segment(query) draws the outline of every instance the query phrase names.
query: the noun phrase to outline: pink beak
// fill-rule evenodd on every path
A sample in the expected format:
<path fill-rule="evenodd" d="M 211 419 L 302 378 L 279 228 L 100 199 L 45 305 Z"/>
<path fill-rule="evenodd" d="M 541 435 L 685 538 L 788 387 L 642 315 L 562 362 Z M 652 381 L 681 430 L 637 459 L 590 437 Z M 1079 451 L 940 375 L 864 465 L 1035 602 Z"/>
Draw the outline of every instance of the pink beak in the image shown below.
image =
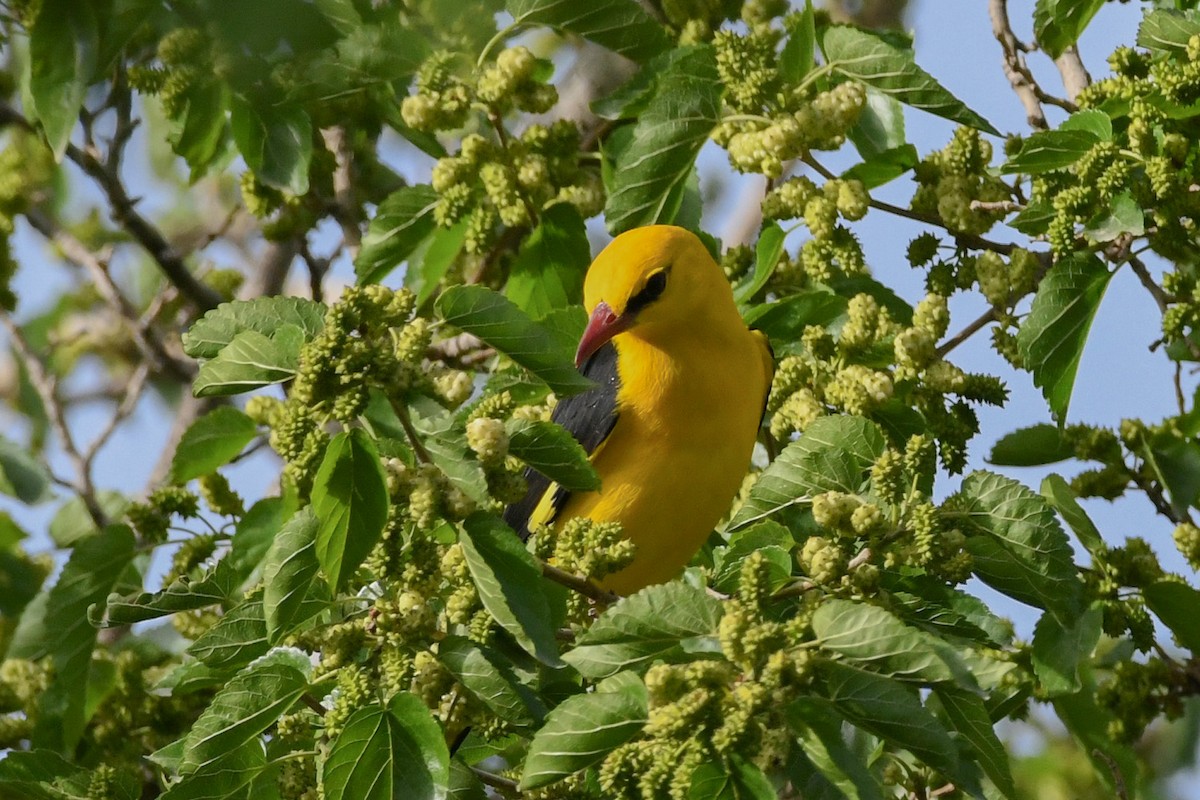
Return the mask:
<path fill-rule="evenodd" d="M 616 335 L 628 329 L 633 319 L 624 315 L 619 316 L 602 300 L 594 309 L 579 344 L 575 358 L 576 368 L 580 367 L 586 360 Z"/>

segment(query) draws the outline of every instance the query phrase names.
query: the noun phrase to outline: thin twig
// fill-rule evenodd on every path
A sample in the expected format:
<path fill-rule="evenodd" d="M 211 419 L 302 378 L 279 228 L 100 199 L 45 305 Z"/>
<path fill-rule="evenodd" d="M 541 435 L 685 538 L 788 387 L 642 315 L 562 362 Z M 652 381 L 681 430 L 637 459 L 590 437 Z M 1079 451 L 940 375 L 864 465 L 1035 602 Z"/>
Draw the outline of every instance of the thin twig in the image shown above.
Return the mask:
<path fill-rule="evenodd" d="M 104 428 L 100 431 L 82 454 L 85 467 L 90 474 L 96 456 L 115 432 L 117 428 L 135 409 L 141 397 L 150 373 L 150 365 L 146 362 L 142 362 L 134 370 L 128 381 L 124 395 Z"/>
<path fill-rule="evenodd" d="M 966 326 L 963 330 L 937 348 L 936 353 L 937 358 L 943 358 L 981 329 L 990 323 L 996 320 L 996 309 L 992 307 Z"/>
<path fill-rule="evenodd" d="M 549 579 L 594 600 L 598 603 L 605 605 L 610 605 L 620 600 L 621 596 L 599 586 L 588 578 L 565 571 L 554 566 L 543 562 L 541 566 L 543 575 Z"/>
<path fill-rule="evenodd" d="M 80 498 L 93 521 L 100 528 L 107 526 L 110 520 L 100 505 L 92 481 L 88 464 L 78 447 L 67 423 L 64 409 L 57 396 L 57 380 L 34 353 L 20 328 L 8 314 L 0 314 L 0 321 L 8 332 L 11 345 L 24 364 L 30 381 L 42 402 L 54 430 L 60 439 L 63 450 L 76 472 L 76 479 L 66 485 Z"/>
<path fill-rule="evenodd" d="M 1003 52 L 1003 70 L 1025 111 L 1028 124 L 1035 129 L 1046 129 L 1048 125 L 1036 89 L 1037 85 L 1025 62 L 1022 52 L 1024 48 L 1013 33 L 1008 17 L 1007 0 L 990 0 L 988 10 L 992 25 L 993 34 L 1000 44 Z"/>
<path fill-rule="evenodd" d="M 360 208 L 356 202 L 354 186 L 355 170 L 353 159 L 353 151 L 344 126 L 334 126 L 320 130 L 326 149 L 335 156 L 335 168 L 332 176 L 335 206 L 332 213 L 342 229 L 345 246 L 352 260 L 357 256 L 361 243 L 362 234 L 359 225 Z"/>
<path fill-rule="evenodd" d="M 972 200 L 969 205 L 970 209 L 976 211 L 999 212 L 1005 214 L 1019 212 L 1026 208 L 1025 204 L 1012 201 L 992 201 Z"/>
<path fill-rule="evenodd" d="M 407 407 L 403 404 L 394 400 L 392 404 L 396 414 L 409 439 L 417 460 L 427 464 L 432 462 L 432 458 L 422 442 L 410 419 Z"/>
<path fill-rule="evenodd" d="M 520 794 L 519 786 L 518 782 L 500 775 L 486 771 L 478 767 L 471 766 L 470 769 L 479 779 L 484 784 L 502 792 Z"/>

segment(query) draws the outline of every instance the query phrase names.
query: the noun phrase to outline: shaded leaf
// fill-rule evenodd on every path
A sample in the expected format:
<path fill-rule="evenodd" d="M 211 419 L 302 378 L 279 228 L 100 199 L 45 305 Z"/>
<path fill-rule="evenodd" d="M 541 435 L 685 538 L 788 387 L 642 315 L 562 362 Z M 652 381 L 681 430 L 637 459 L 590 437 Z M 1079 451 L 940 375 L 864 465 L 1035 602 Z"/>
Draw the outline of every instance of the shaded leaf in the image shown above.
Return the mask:
<path fill-rule="evenodd" d="M 783 253 L 785 233 L 776 222 L 766 226 L 761 233 L 756 246 L 755 266 L 750 279 L 735 289 L 735 300 L 739 303 L 745 303 L 752 299 L 766 284 L 775 270 Z"/>
<path fill-rule="evenodd" d="M 29 31 L 29 90 L 33 115 L 41 125 L 51 148 L 60 160 L 65 151 L 82 107 L 86 92 L 98 67 L 99 23 L 95 8 L 91 3 L 81 3 L 74 0 L 44 0 Z"/>
<path fill-rule="evenodd" d="M 1059 462 L 1074 457 L 1074 448 L 1057 425 L 1039 424 L 1007 434 L 994 444 L 988 459 L 990 463 L 1003 466 L 1034 466 Z"/>
<path fill-rule="evenodd" d="M 93 605 L 88 614 L 90 624 L 99 627 L 109 627 L 129 625 L 182 611 L 198 609 L 227 602 L 237 589 L 238 577 L 227 559 L 223 559 L 198 580 L 190 580 L 185 576 L 177 578 L 158 592 L 145 592 L 129 595 L 110 594 L 105 603 Z"/>
<path fill-rule="evenodd" d="M 1018 794 L 1012 774 L 1007 750 L 996 734 L 992 721 L 983 702 L 978 696 L 959 687 L 948 685 L 940 685 L 933 688 L 946 717 L 956 731 L 962 735 L 976 755 L 979 765 L 999 790 L 1008 798 L 1017 798 Z"/>
<path fill-rule="evenodd" d="M 514 25 L 539 24 L 574 33 L 635 61 L 644 62 L 670 47 L 671 41 L 665 29 L 659 24 L 634 0 L 593 0 L 587 3 L 570 3 L 559 0 L 506 0 L 506 8 L 514 19 Z"/>
<path fill-rule="evenodd" d="M 1145 222 L 1143 210 L 1129 192 L 1123 192 L 1109 199 L 1109 209 L 1088 222 L 1082 233 L 1094 243 L 1109 242 L 1125 234 L 1140 236 L 1145 233 Z"/>
<path fill-rule="evenodd" d="M 501 719 L 518 726 L 529 726 L 541 721 L 546 712 L 541 702 L 534 693 L 521 683 L 514 674 L 511 665 L 505 662 L 499 654 L 464 637 L 451 635 L 438 645 L 438 659 L 467 690 Z"/>
<path fill-rule="evenodd" d="M 262 742 L 256 738 L 251 738 L 189 774 L 185 775 L 160 795 L 159 800 L 248 800 L 250 787 L 268 766 Z"/>
<path fill-rule="evenodd" d="M 548 421 L 513 419 L 506 424 L 509 437 L 509 452 L 569 491 L 594 491 L 600 488 L 600 479 L 579 442 L 560 425 Z"/>
<path fill-rule="evenodd" d="M 312 508 L 319 522 L 315 543 L 315 553 L 331 589 L 335 591 L 349 578 L 370 552 L 381 535 L 388 513 L 389 498 L 386 481 L 374 441 L 363 429 L 357 428 L 337 435 L 329 444 L 313 482 Z"/>
<path fill-rule="evenodd" d="M 301 510 L 282 527 L 274 538 L 266 556 L 263 568 L 263 610 L 269 642 L 277 642 L 294 628 L 295 623 L 302 621 L 298 616 L 320 567 L 316 554 L 316 543 L 321 524 L 311 505 Z"/>
<path fill-rule="evenodd" d="M 1083 687 L 1078 674 L 1079 666 L 1088 662 L 1093 651 L 1100 638 L 1103 615 L 1099 604 L 1094 604 L 1079 617 L 1065 621 L 1052 614 L 1043 614 L 1035 627 L 1031 655 L 1034 671 L 1047 696 L 1054 697 L 1077 692 Z"/>
<path fill-rule="evenodd" d="M 297 105 L 249 100 L 235 93 L 230 99 L 230 123 L 233 139 L 246 162 L 257 178 L 267 184 L 300 195 L 307 193 L 309 185 L 309 164 L 313 154 L 312 124 L 306 112 Z"/>
<path fill-rule="evenodd" d="M 909 143 L 884 150 L 869 156 L 861 163 L 856 165 L 843 173 L 842 178 L 860 180 L 868 190 L 885 184 L 914 168 L 919 161 L 919 156 L 915 147 Z"/>
<path fill-rule="evenodd" d="M 1097 528 L 1080 505 L 1074 492 L 1063 478 L 1056 474 L 1050 474 L 1041 482 L 1040 493 L 1058 513 L 1076 535 L 1079 540 L 1092 555 L 1098 557 L 1104 555 L 1106 548 Z"/>
<path fill-rule="evenodd" d="M 1148 607 L 1170 630 L 1180 645 L 1194 653 L 1200 653 L 1200 614 L 1196 614 L 1200 606 L 1200 592 L 1188 585 L 1177 581 L 1161 580 L 1143 588 L 1142 593 Z"/>
<path fill-rule="evenodd" d="M 438 194 L 429 185 L 414 185 L 400 188 L 387 197 L 379 206 L 370 222 L 354 266 L 359 285 L 378 282 L 408 258 L 435 229 L 434 211 L 438 202 Z"/>
<path fill-rule="evenodd" d="M 1001 172 L 1007 173 L 1037 174 L 1070 166 L 1076 162 L 1101 140 L 1090 130 L 1068 130 L 1060 129 L 1051 131 L 1037 131 L 1022 141 L 1020 150 L 1002 165 Z"/>
<path fill-rule="evenodd" d="M 780 76 L 787 84 L 795 84 L 801 81 L 811 70 L 814 64 L 815 46 L 816 41 L 814 12 L 811 0 L 805 0 L 804 8 L 788 27 L 788 37 L 780 54 L 779 63 Z"/>
<path fill-rule="evenodd" d="M 45 467 L 26 450 L 0 434 L 0 493 L 14 497 L 29 505 L 35 504 L 51 497 L 50 476 Z"/>
<path fill-rule="evenodd" d="M 1104 3 L 1104 0 L 1037 0 L 1034 11 L 1034 31 L 1038 42 L 1051 58 L 1056 58 L 1076 42 L 1094 15 Z"/>
<path fill-rule="evenodd" d="M 552 310 L 582 303 L 583 278 L 590 261 L 590 247 L 583 219 L 571 204 L 559 203 L 543 211 L 537 226 L 523 242 L 511 265 L 509 278 L 504 288 L 505 295 L 523 311 L 535 319 L 540 319 Z"/>
<path fill-rule="evenodd" d="M 790 703 L 785 712 L 789 727 L 799 737 L 805 754 L 816 769 L 850 800 L 882 800 L 882 795 L 875 779 L 861 757 L 852 751 L 843 738 L 841 721 L 829 701 L 816 697 L 802 697 Z"/>
<path fill-rule="evenodd" d="M 306 341 L 323 329 L 326 308 L 322 303 L 295 297 L 272 296 L 246 301 L 239 300 L 223 303 L 197 320 L 183 336 L 184 351 L 191 357 L 208 359 L 217 356 L 241 331 L 252 330 L 269 337 L 280 328 L 286 326 L 297 326 L 302 330 Z"/>
<path fill-rule="evenodd" d="M 231 669 L 243 666 L 269 651 L 263 602 L 259 600 L 249 600 L 234 607 L 224 614 L 218 622 L 194 640 L 186 651 L 212 669 Z"/>
<path fill-rule="evenodd" d="M 168 480 L 179 485 L 193 479 L 211 473 L 237 456 L 254 437 L 257 431 L 257 425 L 243 412 L 230 406 L 221 406 L 203 415 L 190 425 L 181 437 L 173 458 Z"/>

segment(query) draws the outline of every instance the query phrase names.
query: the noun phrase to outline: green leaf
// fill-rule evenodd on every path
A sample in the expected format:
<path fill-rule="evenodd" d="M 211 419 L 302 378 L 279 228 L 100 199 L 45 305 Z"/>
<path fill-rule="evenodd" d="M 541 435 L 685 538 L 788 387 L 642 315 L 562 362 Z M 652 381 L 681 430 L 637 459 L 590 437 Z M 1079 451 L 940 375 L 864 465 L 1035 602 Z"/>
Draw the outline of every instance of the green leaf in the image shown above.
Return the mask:
<path fill-rule="evenodd" d="M 725 760 L 709 761 L 701 764 L 693 774 L 688 795 L 689 800 L 776 800 L 778 793 L 766 775 L 753 763 L 733 754 Z"/>
<path fill-rule="evenodd" d="M 183 95 L 186 101 L 186 107 L 179 125 L 167 135 L 175 153 L 184 158 L 190 169 L 190 180 L 194 183 L 206 174 L 209 168 L 222 152 L 227 139 L 228 122 L 226 113 L 230 100 L 228 85 L 220 80 L 199 81 L 187 89 Z"/>
<path fill-rule="evenodd" d="M 469 221 L 463 220 L 450 228 L 437 227 L 427 241 L 410 257 L 404 276 L 404 286 L 415 293 L 418 307 L 422 307 L 435 293 L 451 267 L 463 249 Z"/>
<path fill-rule="evenodd" d="M 186 651 L 208 667 L 219 670 L 229 670 L 242 667 L 267 652 L 270 647 L 266 630 L 265 614 L 262 601 L 250 600 L 236 606 L 225 613 L 215 625 L 196 638 Z"/>
<path fill-rule="evenodd" d="M 472 577 L 484 606 L 502 628 L 511 635 L 523 649 L 548 666 L 557 666 L 561 664 L 548 602 L 541 588 L 541 568 L 512 530 L 497 517 L 477 511 L 463 522 L 459 538 Z"/>
<path fill-rule="evenodd" d="M 443 800 L 447 794 L 450 777 L 450 757 L 441 729 L 422 702 L 413 695 L 402 692 L 394 696 L 387 707 L 372 705 L 361 707 L 352 714 L 334 741 L 322 768 L 321 785 L 328 800 L 391 800 L 398 797 L 415 800 Z"/>
<path fill-rule="evenodd" d="M 49 144 L 57 159 L 62 159 L 84 101 L 87 90 L 98 67 L 99 24 L 94 4 L 71 0 L 44 0 L 29 32 L 29 89 L 33 115 L 42 126 Z"/>
<path fill-rule="evenodd" d="M 751 307 L 744 315 L 747 324 L 767 335 L 779 352 L 786 350 L 788 344 L 799 341 L 804 330 L 808 325 L 828 326 L 846 313 L 848 302 L 845 298 L 826 290 L 806 290 L 788 296 L 780 300 Z"/>
<path fill-rule="evenodd" d="M 192 479 L 211 473 L 237 456 L 254 437 L 257 431 L 257 425 L 243 412 L 230 406 L 221 406 L 200 417 L 188 427 L 181 437 L 172 461 L 168 480 L 173 483 L 182 484 Z"/>
<path fill-rule="evenodd" d="M 220 304 L 194 323 L 183 336 L 183 347 L 188 356 L 199 359 L 210 359 L 216 356 L 241 332 L 251 330 L 268 337 L 283 326 L 297 326 L 302 330 L 306 341 L 312 338 L 323 329 L 326 306 L 315 301 L 294 297 L 270 296 L 247 301 L 238 300 Z"/>
<path fill-rule="evenodd" d="M 506 424 L 509 437 L 509 452 L 569 491 L 594 491 L 600 488 L 600 479 L 582 447 L 575 438 L 560 425 L 549 421 L 513 419 Z"/>
<path fill-rule="evenodd" d="M 1001 173 L 1037 174 L 1067 167 L 1075 163 L 1101 140 L 1090 130 L 1061 130 L 1039 131 L 1032 134 L 1023 141 L 1020 150 L 1001 166 Z"/>
<path fill-rule="evenodd" d="M 252 738 L 224 753 L 195 771 L 185 775 L 159 796 L 160 800 L 249 800 L 251 786 L 267 767 L 267 760 L 262 741 Z"/>
<path fill-rule="evenodd" d="M 1029 314 L 1023 323 L 1017 336 L 1017 344 L 1025 365 L 1032 374 L 1035 384 L 1041 388 L 1054 416 L 1060 423 L 1065 420 L 1078 367 L 1091 325 L 1112 275 L 1096 255 L 1072 255 L 1055 264 L 1040 283 Z"/>
<path fill-rule="evenodd" d="M 1082 616 L 1066 621 L 1052 614 L 1043 614 L 1035 627 L 1031 654 L 1034 671 L 1047 697 L 1054 697 L 1075 693 L 1081 689 L 1082 685 L 1078 672 L 1082 664 L 1088 663 L 1101 634 L 1103 614 L 1099 603 L 1094 603 Z"/>
<path fill-rule="evenodd" d="M 1072 620 L 1079 612 L 1083 587 L 1073 560 L 1073 551 L 1054 514 L 1044 499 L 1016 481 L 993 473 L 975 471 L 964 480 L 960 494 L 956 497 L 958 515 L 968 534 L 966 546 L 973 556 L 975 572 L 984 582 L 1001 592 L 1030 605 L 1052 611 Z"/>
<path fill-rule="evenodd" d="M 1075 130 L 1091 132 L 1101 141 L 1111 141 L 1113 137 L 1112 119 L 1105 113 L 1097 109 L 1089 109 L 1073 113 L 1059 126 L 1058 130 Z"/>
<path fill-rule="evenodd" d="M 1075 453 L 1073 445 L 1066 439 L 1058 426 L 1049 424 L 1039 424 L 1009 433 L 996 442 L 988 458 L 989 463 L 1002 466 L 1035 466 L 1059 462 L 1074 457 Z"/>
<path fill-rule="evenodd" d="M 913 169 L 920 160 L 916 148 L 910 144 L 902 145 L 884 150 L 869 156 L 861 163 L 856 165 L 843 173 L 842 178 L 860 180 L 868 190 L 883 185 Z"/>
<path fill-rule="evenodd" d="M 506 0 L 505 6 L 514 19 L 514 25 L 539 24 L 579 35 L 639 63 L 647 61 L 671 47 L 671 41 L 665 29 L 658 23 L 634 0 L 592 0 L 587 3 L 565 3 L 560 0 Z"/>
<path fill-rule="evenodd" d="M 307 193 L 309 186 L 309 165 L 313 154 L 312 123 L 307 113 L 297 105 L 251 100 L 234 93 L 230 102 L 230 122 L 233 138 L 247 165 L 263 183 L 301 195 Z"/>
<path fill-rule="evenodd" d="M 605 182 L 608 193 L 605 213 L 607 228 L 613 235 L 641 225 L 672 222 L 680 201 L 682 188 L 692 170 L 697 155 L 719 119 L 721 88 L 712 47 L 694 46 L 681 49 L 658 80 L 656 92 L 641 115 L 633 125 L 631 137 L 616 151 L 612 170 L 606 173 Z"/>
<path fill-rule="evenodd" d="M 972 788 L 978 780 L 971 765 L 961 763 L 956 745 L 942 725 L 921 703 L 915 690 L 888 678 L 834 662 L 824 662 L 819 665 L 819 673 L 823 676 L 829 699 L 840 714 L 856 726 L 885 739 L 911 752 L 925 763 L 941 771 L 959 784 L 960 789 L 978 795 Z"/>
<path fill-rule="evenodd" d="M 732 531 L 793 505 L 811 502 L 812 496 L 829 491 L 856 493 L 864 486 L 867 472 L 886 447 L 886 439 L 877 425 L 861 417 L 847 416 L 831 416 L 817 419 L 806 429 L 800 439 L 788 445 L 763 473 L 752 487 L 748 498 L 726 527 Z"/>
<path fill-rule="evenodd" d="M 428 185 L 404 186 L 390 195 L 379 205 L 363 239 L 361 249 L 354 262 L 358 285 L 378 282 L 412 255 L 421 243 L 434 232 L 436 225 L 433 214 L 438 202 L 438 194 Z"/>
<path fill-rule="evenodd" d="M 590 248 L 584 221 L 575 208 L 569 204 L 559 203 L 543 211 L 536 228 L 523 242 L 512 263 L 508 280 L 505 286 L 505 295 L 530 317 L 540 319 L 552 310 L 582 303 L 583 278 L 590 261 Z"/>
<path fill-rule="evenodd" d="M 715 636 L 723 610 L 721 602 L 699 589 L 679 581 L 647 587 L 611 606 L 578 639 L 574 648 L 563 656 L 564 660 L 586 677 L 593 680 L 609 677 L 623 671 L 643 672 L 654 662 L 679 663 L 695 659 L 698 648 L 692 645 Z"/>
<path fill-rule="evenodd" d="M 516 726 L 525 727 L 540 723 L 546 712 L 541 702 L 535 694 L 519 682 L 511 666 L 496 652 L 460 636 L 452 636 L 441 641 L 438 647 L 438 658 L 455 679 L 499 718 Z"/>
<path fill-rule="evenodd" d="M 277 533 L 296 510 L 298 502 L 293 492 L 284 497 L 268 497 L 254 504 L 238 522 L 231 543 L 231 549 L 227 559 L 243 584 L 251 579 L 255 571 L 261 564 Z"/>
<path fill-rule="evenodd" d="M 44 623 L 42 644 L 54 670 L 54 679 L 49 688 L 39 696 L 37 722 L 32 739 L 34 747 L 46 747 L 62 751 L 72 750 L 82 734 L 85 723 L 84 706 L 87 694 L 89 669 L 98 631 L 88 623 L 88 608 L 95 603 L 102 603 L 117 584 L 135 556 L 135 538 L 132 531 L 125 525 L 110 525 L 97 534 L 84 538 L 77 543 L 58 580 L 48 594 Z"/>
<path fill-rule="evenodd" d="M 413 426 L 422 436 L 423 443 L 435 466 L 442 470 L 453 485 L 461 490 L 480 505 L 486 505 L 490 500 L 487 490 L 486 474 L 468 445 L 462 428 L 454 424 L 453 416 L 448 415 L 432 418 L 413 417 Z"/>
<path fill-rule="evenodd" d="M 37 595 L 45 579 L 43 572 L 40 566 L 24 557 L 8 550 L 0 550 L 0 586 L 4 586 L 4 592 L 0 593 L 0 614 L 12 620 L 20 617 L 22 611 Z"/>
<path fill-rule="evenodd" d="M 1051 58 L 1058 58 L 1065 50 L 1074 45 L 1094 15 L 1104 3 L 1104 0 L 1037 0 L 1034 11 L 1034 31 L 1038 42 Z"/>
<path fill-rule="evenodd" d="M 275 537 L 266 556 L 263 568 L 263 606 L 268 638 L 274 644 L 294 629 L 296 623 L 302 621 L 299 614 L 320 567 L 316 554 L 316 543 L 321 524 L 311 505 L 301 510 L 285 524 Z"/>
<path fill-rule="evenodd" d="M 86 797 L 90 772 L 82 767 L 69 761 L 56 751 L 47 749 L 25 750 L 17 748 L 6 751 L 4 759 L 0 759 L 0 796 L 14 797 L 18 800 L 81 800 Z M 71 796 L 57 787 L 72 784 L 76 781 L 82 781 L 82 792 Z"/>
<path fill-rule="evenodd" d="M 783 253 L 786 234 L 777 223 L 771 223 L 763 229 L 756 245 L 755 267 L 749 281 L 738 286 L 735 290 L 735 299 L 740 305 L 749 302 L 767 283 L 774 271 Z"/>
<path fill-rule="evenodd" d="M 822 46 L 827 62 L 834 71 L 860 81 L 896 98 L 905 104 L 994 135 L 999 135 L 998 131 L 982 117 L 967 107 L 913 61 L 912 51 L 899 49 L 878 36 L 848 26 L 834 25 L 825 30 Z"/>
<path fill-rule="evenodd" d="M 1194 653 L 1200 653 L 1200 614 L 1196 613 L 1200 606 L 1200 592 L 1188 585 L 1179 581 L 1161 580 L 1144 587 L 1142 593 L 1148 607 L 1171 631 L 1179 645 Z"/>
<path fill-rule="evenodd" d="M 1074 532 L 1079 540 L 1094 557 L 1101 557 L 1107 549 L 1097 528 L 1080 505 L 1074 492 L 1069 485 L 1060 475 L 1051 474 L 1044 478 L 1040 487 L 1040 493 Z"/>
<path fill-rule="evenodd" d="M 1192 35 L 1200 34 L 1200 20 L 1192 13 L 1185 13 L 1171 9 L 1158 9 L 1146 14 L 1139 27 L 1137 37 L 1137 45 L 1158 54 L 1185 50 Z"/>
<path fill-rule="evenodd" d="M 335 591 L 345 583 L 370 552 L 381 535 L 387 518 L 389 499 L 386 481 L 374 441 L 364 430 L 358 428 L 337 435 L 329 444 L 314 480 L 312 491 L 312 508 L 321 524 L 316 532 L 315 553 L 331 589 Z"/>
<path fill-rule="evenodd" d="M 591 387 L 592 383 L 581 375 L 573 366 L 573 354 L 577 343 L 544 324 L 534 321 L 502 295 L 486 287 L 476 285 L 450 287 L 438 297 L 435 307 L 440 317 L 448 323 L 475 335 L 539 377 L 557 393 L 563 396 L 577 393 Z"/>
<path fill-rule="evenodd" d="M 772 591 L 781 587 L 790 580 L 792 568 L 792 552 L 796 543 L 791 532 L 783 526 L 771 520 L 764 520 L 754 525 L 738 530 L 729 537 L 729 546 L 718 552 L 720 559 L 714 565 L 711 584 L 719 591 L 734 594 L 740 582 L 741 568 L 744 560 L 753 553 L 760 553 L 766 562 L 768 571 L 767 583 Z"/>
<path fill-rule="evenodd" d="M 1039 201 L 1030 203 L 1007 222 L 1008 225 L 1016 230 L 1029 236 L 1036 236 L 1047 233 L 1050 224 L 1057 214 L 1050 203 Z"/>
<path fill-rule="evenodd" d="M 867 87 L 866 104 L 855 123 L 848 133 L 848 137 L 854 144 L 859 153 L 864 159 L 869 160 L 888 151 L 902 150 L 906 143 L 904 111 L 901 103 L 894 97 L 872 87 Z"/>
<path fill-rule="evenodd" d="M 562 702 L 550 713 L 531 741 L 520 778 L 520 789 L 527 790 L 549 785 L 599 762 L 610 752 L 639 734 L 648 718 L 649 697 L 645 686 L 637 676 L 624 671 L 598 684 L 593 692 L 573 695 Z"/>
<path fill-rule="evenodd" d="M 820 773 L 842 792 L 848 800 L 883 800 L 878 784 L 863 761 L 844 741 L 841 722 L 831 703 L 819 697 L 800 697 L 787 706 L 785 713 L 789 728 L 798 736 L 805 754 Z"/>
<path fill-rule="evenodd" d="M 806 0 L 803 11 L 788 28 L 788 37 L 780 54 L 779 63 L 780 77 L 788 84 L 798 84 L 811 70 L 814 64 L 816 34 L 814 12 L 811 0 Z"/>
<path fill-rule="evenodd" d="M 218 759 L 225 753 L 256 738 L 268 728 L 301 697 L 308 688 L 306 661 L 298 654 L 286 651 L 279 651 L 240 672 L 222 688 L 205 708 L 184 739 L 184 749 L 179 769 L 182 774 L 191 773 Z"/>
<path fill-rule="evenodd" d="M 49 473 L 43 465 L 24 449 L 0 434 L 0 493 L 14 497 L 28 505 L 39 503 L 51 496 Z"/>
<path fill-rule="evenodd" d="M 818 607 L 812 619 L 813 630 L 822 648 L 883 674 L 903 680 L 914 680 L 926 683 L 948 682 L 966 673 L 966 668 L 942 642 L 938 637 L 907 625 L 885 609 L 870 604 L 831 598 Z"/>
<path fill-rule="evenodd" d="M 945 715 L 955 730 L 964 738 L 976 755 L 978 763 L 988 777 L 1005 796 L 1014 800 L 1019 796 L 1012 776 L 1008 753 L 996 733 L 983 701 L 978 696 L 959 687 L 943 684 L 933 688 Z"/>
<path fill-rule="evenodd" d="M 1082 232 L 1093 243 L 1111 242 L 1126 233 L 1136 237 L 1145 234 L 1144 211 L 1129 192 L 1123 192 L 1110 199 L 1108 210 L 1089 221 Z"/>
<path fill-rule="evenodd" d="M 1057 698 L 1052 701 L 1055 713 L 1079 745 L 1079 750 L 1087 755 L 1097 776 L 1114 796 L 1125 792 L 1131 797 L 1142 797 L 1144 761 L 1127 746 L 1113 739 L 1108 732 L 1117 720 L 1108 710 L 1097 703 L 1096 685 L 1089 677 L 1085 682 L 1086 689 L 1075 694 Z M 1114 777 L 1121 782 L 1119 792 Z"/>
<path fill-rule="evenodd" d="M 194 580 L 183 577 L 176 578 L 167 586 L 156 592 L 144 592 L 128 595 L 110 594 L 104 604 L 97 604 L 90 609 L 88 615 L 90 624 L 101 628 L 123 626 L 176 613 L 226 603 L 234 594 L 237 587 L 237 576 L 227 560 L 223 559 L 202 577 Z"/>
<path fill-rule="evenodd" d="M 269 336 L 250 330 L 242 331 L 215 357 L 202 363 L 193 385 L 193 393 L 198 397 L 231 395 L 245 392 L 292 378 L 298 368 L 300 351 L 304 343 L 304 332 L 295 325 L 284 325 Z"/>

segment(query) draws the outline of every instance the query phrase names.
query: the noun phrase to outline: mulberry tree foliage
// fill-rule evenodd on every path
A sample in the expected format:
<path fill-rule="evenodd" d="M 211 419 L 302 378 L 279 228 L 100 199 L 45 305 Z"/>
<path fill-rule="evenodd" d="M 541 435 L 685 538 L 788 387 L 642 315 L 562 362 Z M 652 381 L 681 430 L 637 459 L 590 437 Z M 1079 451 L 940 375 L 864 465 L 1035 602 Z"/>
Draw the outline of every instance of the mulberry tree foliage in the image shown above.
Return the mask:
<path fill-rule="evenodd" d="M 1143 795 L 1195 750 L 1200 549 L 1200 411 L 1189 393 L 1200 344 L 1200 14 L 1189 0 L 1146 2 L 1140 27 L 1112 54 L 1078 52 L 1079 35 L 1111 10 L 1097 0 L 1038 0 L 1030 21 L 989 3 L 996 52 L 970 55 L 970 69 L 1003 68 L 1028 126 L 1003 133 L 918 64 L 908 35 L 847 23 L 845 9 L 778 0 L 462 0 L 13 0 L 0 16 L 0 320 L 3 324 L 0 551 L 0 796 L 23 798 L 524 798 L 623 799 L 992 797 Z M 769 335 L 778 362 L 754 461 L 733 507 L 681 578 L 619 598 L 601 585 L 637 555 L 617 525 L 575 520 L 520 541 L 500 517 L 535 470 L 572 491 L 601 485 L 581 447 L 550 419 L 556 401 L 590 385 L 571 366 L 593 240 L 655 222 L 694 229 L 720 262 L 745 321 Z M 1092 320 L 1129 311 L 1099 304 L 1119 271 L 1131 272 L 1161 315 L 1161 338 L 1144 346 L 1176 369 L 1176 415 L 1081 424 L 1069 411 Z M 1003 434 L 989 454 L 975 452 L 982 406 L 1004 407 L 1011 382 L 1030 381 L 1045 395 L 1047 423 Z M 1148 499 L 1138 534 L 1097 528 L 1079 500 Z M 734 225 L 717 225 L 722 181 L 733 172 L 759 176 Z M 954 351 L 975 338 L 1003 357 L 1004 376 L 964 369 Z M 1000 592 L 1037 619 L 1028 641 L 980 598 Z M 905 138 L 904 114 L 937 116 L 943 141 L 920 150 Z M 1017 471 L 966 471 L 983 456 L 1002 468 L 1070 462 L 1033 487 Z M 891 217 L 909 238 L 864 248 L 865 218 Z M 893 278 L 904 261 L 921 274 L 924 296 L 902 299 Z M 1040 729 L 1043 753 L 1010 755 L 1006 734 Z M 1060 85 L 1037 84 L 1029 65 L 1043 58 Z M 152 442 L 146 419 L 170 418 Z M 151 478 L 134 491 L 124 470 Z"/>

